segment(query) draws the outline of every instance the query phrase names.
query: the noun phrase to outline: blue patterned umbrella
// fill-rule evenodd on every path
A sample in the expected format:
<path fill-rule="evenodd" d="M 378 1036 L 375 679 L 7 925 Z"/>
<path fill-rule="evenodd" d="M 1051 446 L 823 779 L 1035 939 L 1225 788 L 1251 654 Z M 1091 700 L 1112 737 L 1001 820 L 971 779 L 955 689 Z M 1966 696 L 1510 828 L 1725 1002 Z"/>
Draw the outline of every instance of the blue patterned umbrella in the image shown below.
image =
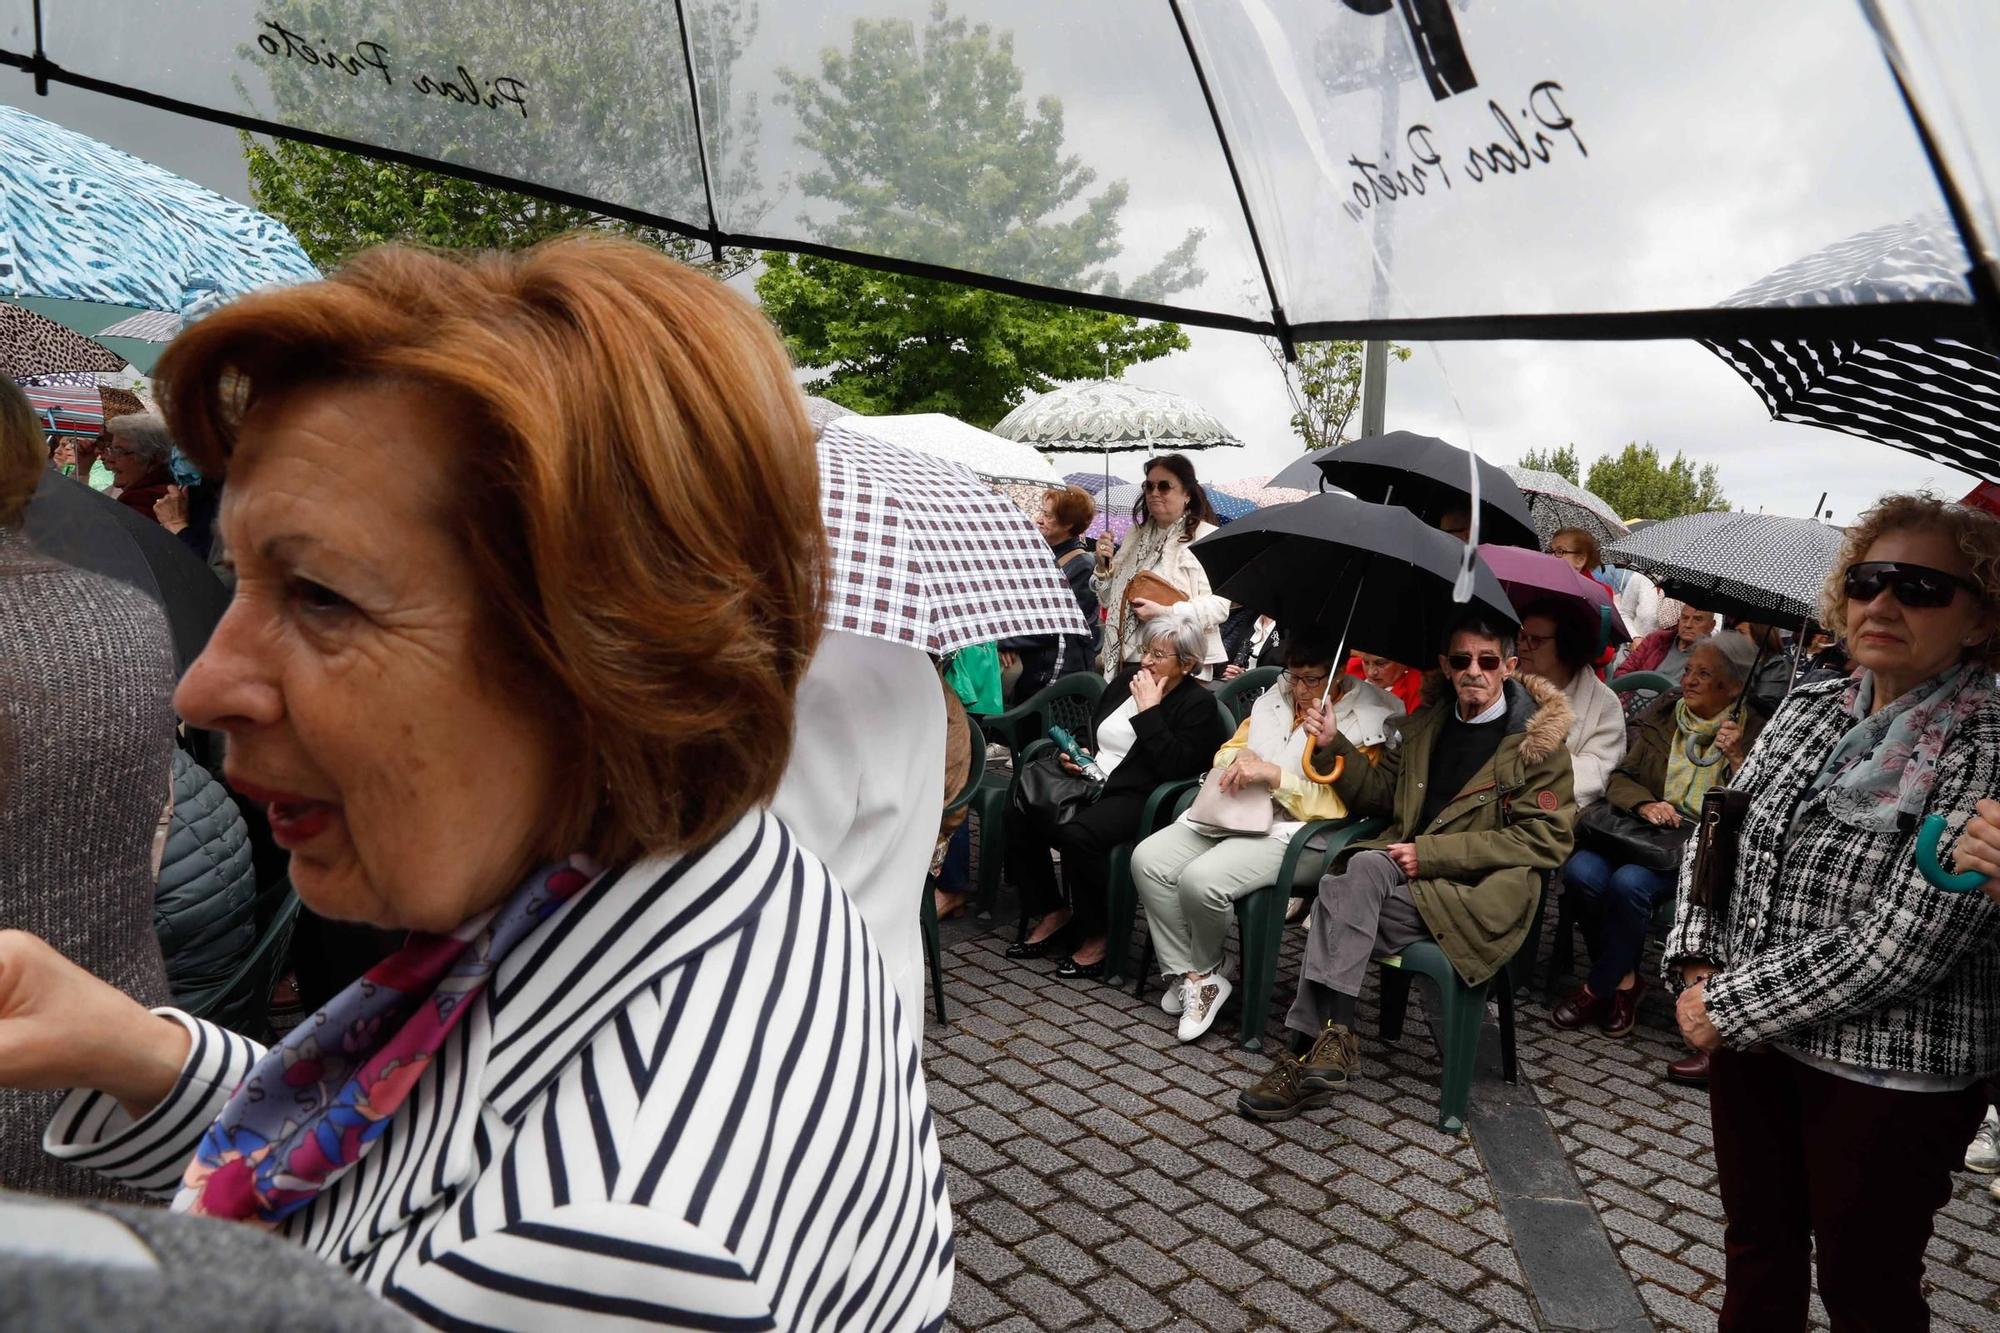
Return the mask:
<path fill-rule="evenodd" d="M 110 336 L 121 353 L 160 345 L 183 323 L 258 287 L 314 280 L 320 275 L 288 230 L 275 220 L 135 157 L 15 108 L 0 106 L 0 297 L 91 337 Z"/>

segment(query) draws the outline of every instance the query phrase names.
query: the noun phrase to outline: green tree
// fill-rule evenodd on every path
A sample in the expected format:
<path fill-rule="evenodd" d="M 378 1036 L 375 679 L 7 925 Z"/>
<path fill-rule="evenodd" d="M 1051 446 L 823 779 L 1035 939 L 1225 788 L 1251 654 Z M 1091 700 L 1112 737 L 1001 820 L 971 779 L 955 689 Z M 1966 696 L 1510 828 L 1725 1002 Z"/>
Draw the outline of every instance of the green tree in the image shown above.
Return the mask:
<path fill-rule="evenodd" d="M 1601 456 L 1592 462 L 1584 485 L 1602 498 L 1624 518 L 1667 519 L 1690 513 L 1725 510 L 1729 508 L 1713 463 L 1698 467 L 1677 451 L 1672 460 L 1663 464 L 1656 446 L 1630 443 L 1619 454 Z"/>
<path fill-rule="evenodd" d="M 954 17 L 938 2 L 921 28 L 904 20 L 856 20 L 848 51 L 824 50 L 816 76 L 783 70 L 784 98 L 796 112 L 800 144 L 814 166 L 797 181 L 807 198 L 833 206 L 829 219 L 809 222 L 813 236 L 828 243 L 1071 289 L 1154 300 L 1204 280 L 1194 258 L 1202 233 L 1194 230 L 1128 285 L 1111 266 L 1123 251 L 1119 220 L 1129 192 L 1121 180 L 1096 189 L 1096 172 L 1065 150 L 1062 103 L 1048 96 L 1028 105 L 1010 34 Z M 862 412 L 941 411 L 987 426 L 1022 400 L 1061 381 L 1110 374 L 1189 345 L 1180 328 L 857 267 L 817 257 L 771 255 L 757 292 L 798 363 L 822 372 L 809 388 Z"/>
<path fill-rule="evenodd" d="M 1290 424 L 1308 452 L 1344 442 L 1348 426 L 1361 403 L 1365 343 L 1358 341 L 1338 340 L 1297 343 L 1295 347 L 1296 359 L 1288 362 L 1278 341 L 1266 338 L 1265 346 L 1283 377 L 1292 410 Z M 1388 352 L 1396 361 L 1408 361 L 1412 349 L 1390 343 Z"/>
<path fill-rule="evenodd" d="M 1573 443 L 1549 450 L 1528 450 L 1521 458 L 1519 466 L 1526 469 L 1550 472 L 1560 476 L 1576 485 L 1582 485 L 1579 460 Z"/>
<path fill-rule="evenodd" d="M 646 0 L 601 0 L 586 8 L 564 0 L 441 0 L 416 8 L 370 0 L 273 0 L 259 11 L 258 40 L 243 51 L 267 73 L 275 117 L 504 172 L 516 164 L 540 178 L 698 224 L 706 221 L 700 152 L 694 139 L 676 9 Z M 682 259 L 733 274 L 753 264 L 754 252 L 726 250 L 718 263 L 708 247 L 670 230 L 647 227 L 427 170 L 285 140 L 243 137 L 253 203 L 289 225 L 314 263 L 328 269 L 365 246 L 396 239 L 451 248 L 517 248 L 573 230 L 607 230 L 635 236 Z M 759 25 L 754 0 L 726 0 L 705 7 L 691 29 L 718 196 L 733 200 L 739 225 L 762 216 L 754 150 L 760 122 L 756 99 L 733 89 L 733 70 Z M 515 80 L 521 105 L 468 105 L 412 89 L 419 74 L 445 82 L 462 66 Z M 308 64 L 295 55 L 296 40 L 325 33 L 365 34 L 369 61 L 352 74 L 326 60 Z M 642 74 L 615 80 L 607 73 L 637 68 Z"/>

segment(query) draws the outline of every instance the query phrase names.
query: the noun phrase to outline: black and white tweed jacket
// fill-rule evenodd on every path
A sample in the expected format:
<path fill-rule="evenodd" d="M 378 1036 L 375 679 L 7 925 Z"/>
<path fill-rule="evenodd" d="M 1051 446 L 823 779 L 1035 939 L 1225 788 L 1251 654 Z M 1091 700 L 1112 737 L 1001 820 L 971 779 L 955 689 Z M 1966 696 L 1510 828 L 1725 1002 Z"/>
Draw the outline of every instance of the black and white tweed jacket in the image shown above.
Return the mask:
<path fill-rule="evenodd" d="M 1754 794 L 1742 833 L 1737 882 L 1722 921 L 1689 904 L 1693 843 L 1682 865 L 1676 921 L 1665 947 L 1665 975 L 1677 986 L 1682 962 L 1707 958 L 1722 969 L 1705 987 L 1709 1017 L 1732 1049 L 1777 1039 L 1816 1057 L 1862 1067 L 1941 1076 L 1983 1075 L 2000 1069 L 2000 907 L 1983 893 L 1953 894 L 1929 886 L 1914 865 L 1915 828 L 1875 833 L 1837 822 L 1820 796 L 1804 797 L 1807 787 L 1852 722 L 1841 701 L 1847 681 L 1837 680 L 1796 688 L 1762 734 L 1735 786 Z M 2000 795 L 2000 695 L 1957 730 L 1941 763 L 1929 811 L 1948 817 L 1940 855 L 1946 863 L 1977 798 Z"/>

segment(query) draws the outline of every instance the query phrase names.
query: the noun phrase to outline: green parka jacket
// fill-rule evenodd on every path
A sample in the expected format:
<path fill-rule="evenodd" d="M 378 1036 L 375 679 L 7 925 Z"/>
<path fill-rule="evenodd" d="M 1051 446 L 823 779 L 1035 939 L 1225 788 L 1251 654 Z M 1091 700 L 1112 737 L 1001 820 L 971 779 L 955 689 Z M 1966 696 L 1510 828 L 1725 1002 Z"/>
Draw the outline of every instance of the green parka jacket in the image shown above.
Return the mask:
<path fill-rule="evenodd" d="M 1428 928 L 1467 985 L 1481 985 L 1515 955 L 1525 939 L 1537 908 L 1544 874 L 1554 872 L 1572 851 L 1575 809 L 1571 760 L 1564 743 L 1572 717 L 1562 690 L 1537 677 L 1522 675 L 1508 681 L 1505 732 L 1494 755 L 1425 829 L 1414 827 L 1422 808 L 1433 746 L 1456 700 L 1430 702 L 1401 722 L 1400 740 L 1373 765 L 1342 736 L 1333 746 L 1348 762 L 1335 788 L 1356 815 L 1386 815 L 1391 823 L 1382 838 L 1356 846 L 1352 851 L 1379 850 L 1393 843 L 1414 842 L 1419 872 L 1410 890 Z"/>

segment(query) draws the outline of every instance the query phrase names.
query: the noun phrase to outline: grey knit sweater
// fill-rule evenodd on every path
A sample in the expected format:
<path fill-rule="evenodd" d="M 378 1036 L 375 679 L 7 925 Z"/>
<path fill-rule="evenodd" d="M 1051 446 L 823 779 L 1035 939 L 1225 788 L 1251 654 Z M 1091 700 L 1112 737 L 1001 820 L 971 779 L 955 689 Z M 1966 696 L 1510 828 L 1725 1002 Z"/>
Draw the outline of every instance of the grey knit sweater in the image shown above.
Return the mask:
<path fill-rule="evenodd" d="M 168 1003 L 169 991 L 153 924 L 152 838 L 169 791 L 174 732 L 172 647 L 163 612 L 150 598 L 125 584 L 42 559 L 15 533 L 0 528 L 0 928 L 19 928 L 40 936 L 72 960 L 150 1006 Z M 55 1161 L 40 1149 L 42 1131 L 62 1094 L 0 1091 L 0 1186 L 19 1191 L 66 1196 L 106 1196 L 102 1179 Z"/>

